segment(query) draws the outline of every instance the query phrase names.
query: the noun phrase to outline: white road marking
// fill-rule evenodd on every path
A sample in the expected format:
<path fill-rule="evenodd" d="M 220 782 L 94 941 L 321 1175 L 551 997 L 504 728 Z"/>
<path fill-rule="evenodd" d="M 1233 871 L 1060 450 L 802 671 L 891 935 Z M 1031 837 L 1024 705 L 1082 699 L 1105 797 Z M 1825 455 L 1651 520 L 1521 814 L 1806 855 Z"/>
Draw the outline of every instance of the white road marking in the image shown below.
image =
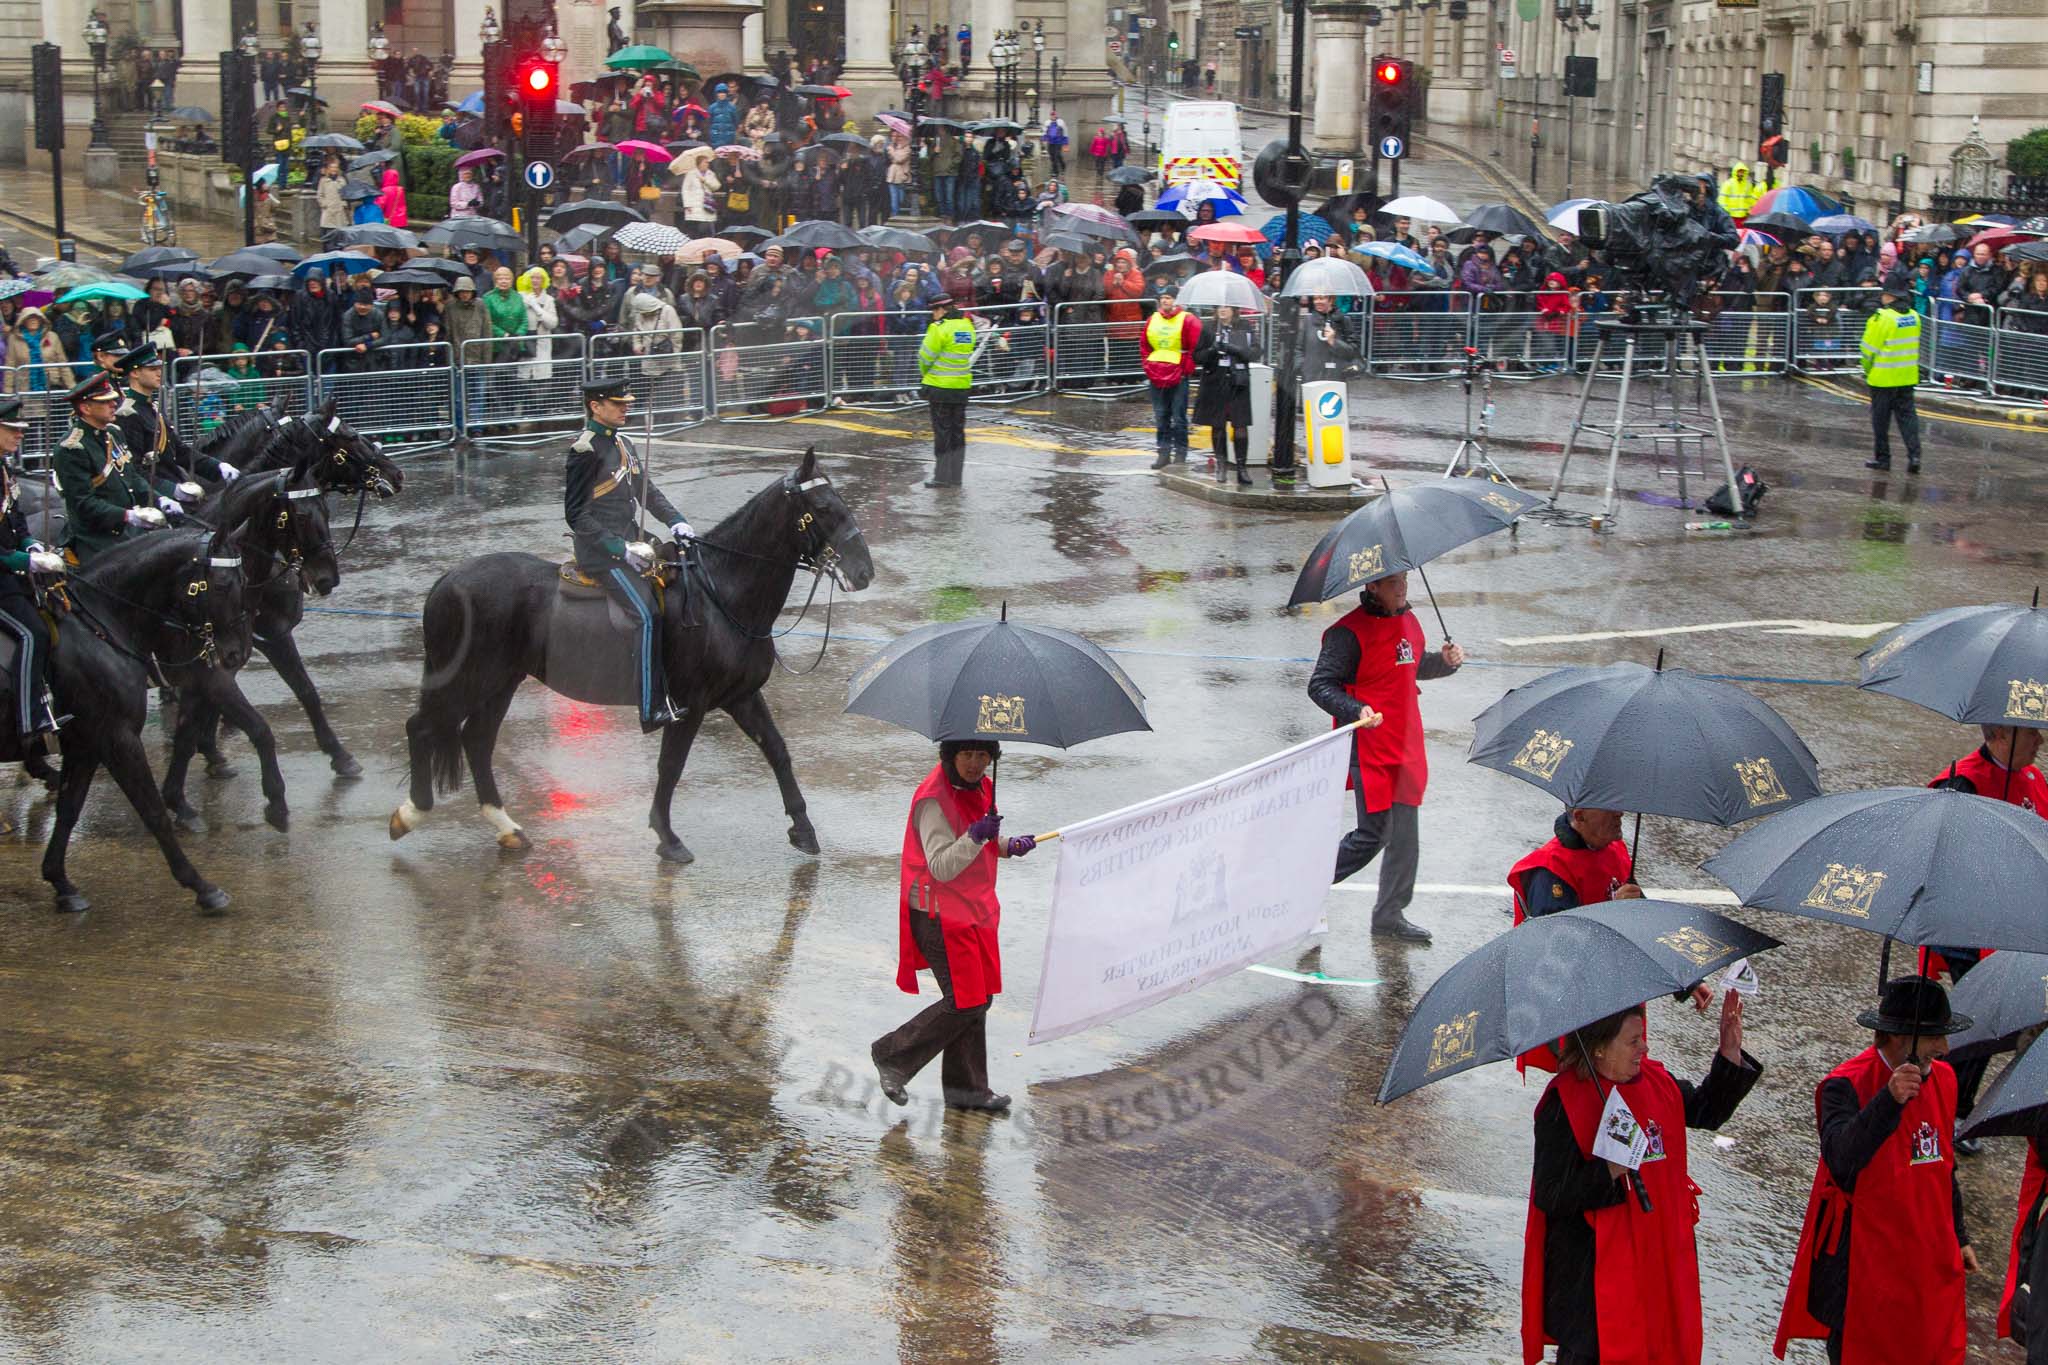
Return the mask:
<path fill-rule="evenodd" d="M 1498 644 L 1511 647 L 1604 641 L 1741 630 L 1755 630 L 1771 634 L 1853 639 L 1873 637 L 1897 626 L 1896 622 L 1849 623 L 1806 619 L 1789 618 L 1718 622 L 1625 630 L 1611 630 L 1523 637 L 1506 637 L 1496 640 Z"/>
<path fill-rule="evenodd" d="M 1687 904 L 1733 907 L 1739 904 L 1733 893 L 1721 888 L 1674 889 L 1645 888 L 1645 897 Z M 1414 889 L 1418 894 L 1471 896 L 1492 895 L 1507 900 L 1511 897 L 1504 877 L 1500 882 L 1483 884 L 1418 883 Z M 1377 883 L 1344 882 L 1332 885 L 1334 891 L 1377 896 Z"/>

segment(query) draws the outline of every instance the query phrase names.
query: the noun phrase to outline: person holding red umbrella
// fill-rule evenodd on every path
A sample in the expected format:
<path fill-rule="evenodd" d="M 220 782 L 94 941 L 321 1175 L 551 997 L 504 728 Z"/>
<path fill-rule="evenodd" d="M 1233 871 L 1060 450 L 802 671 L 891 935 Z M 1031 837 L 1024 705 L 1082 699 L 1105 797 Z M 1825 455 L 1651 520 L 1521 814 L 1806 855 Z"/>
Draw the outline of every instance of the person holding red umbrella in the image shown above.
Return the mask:
<path fill-rule="evenodd" d="M 1945 1059 L 1949 1035 L 1970 1028 L 1970 1017 L 1952 1011 L 1942 986 L 1918 975 L 1887 981 L 1879 1005 L 1858 1015 L 1858 1025 L 1873 1030 L 1875 1043 L 1828 1074 L 1815 1093 L 1821 1152 L 1773 1352 L 1782 1360 L 1790 1338 L 1825 1338 L 1831 1365 L 1961 1365 L 1966 1353 L 1965 1275 L 1979 1269 L 1965 1226 L 1952 1146 L 1956 1077 Z"/>
<path fill-rule="evenodd" d="M 994 888 L 998 858 L 1026 856 L 1037 844 L 1029 834 L 1002 839 L 989 770 L 1001 753 L 996 740 L 942 741 L 938 761 L 913 794 L 903 841 L 900 872 L 898 988 L 917 995 L 919 970 L 930 968 L 941 998 L 870 1047 L 883 1093 L 896 1105 L 908 1105 L 907 1083 L 941 1053 L 944 1102 L 951 1108 L 999 1113 L 1008 1110 L 1011 1097 L 994 1092 L 988 1084 L 985 1021 L 991 1000 L 1001 991 L 998 902 Z"/>
<path fill-rule="evenodd" d="M 1557 1365 L 1699 1365 L 1704 1342 L 1695 1233 L 1698 1191 L 1687 1170 L 1686 1130 L 1720 1128 L 1755 1084 L 1762 1067 L 1742 1049 L 1742 997 L 1731 990 L 1723 995 L 1719 1047 L 1705 1079 L 1697 1085 L 1675 1079 L 1647 1053 L 1644 1006 L 1632 1007 L 1566 1035 L 1559 1070 L 1535 1110 L 1535 1152 L 1525 1236 L 1522 1315 L 1523 1361 L 1537 1365 L 1547 1344 L 1558 1344 Z M 1617 1095 L 1642 1141 L 1641 1165 L 1635 1170 L 1596 1154 L 1596 1138 L 1622 1110 L 1609 1108 Z"/>

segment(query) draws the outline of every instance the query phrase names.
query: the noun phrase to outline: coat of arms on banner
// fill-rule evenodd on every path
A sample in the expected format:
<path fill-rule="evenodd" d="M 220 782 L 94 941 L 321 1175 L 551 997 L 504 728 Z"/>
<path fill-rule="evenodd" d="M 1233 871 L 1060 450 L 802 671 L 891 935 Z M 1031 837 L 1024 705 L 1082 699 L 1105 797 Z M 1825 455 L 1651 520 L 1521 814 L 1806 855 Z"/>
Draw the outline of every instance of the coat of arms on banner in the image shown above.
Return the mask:
<path fill-rule="evenodd" d="M 1228 910 L 1224 860 L 1221 854 L 1211 851 L 1200 855 L 1177 877 L 1170 923 L 1175 928 L 1188 921 L 1203 921 L 1219 917 Z"/>
<path fill-rule="evenodd" d="M 1819 880 L 1800 904 L 1807 907 L 1858 918 L 1868 918 L 1887 875 L 1884 871 L 1867 871 L 1859 865 L 1846 867 L 1838 863 L 1829 863 Z"/>
<path fill-rule="evenodd" d="M 1769 758 L 1759 758 L 1751 761 L 1737 761 L 1734 767 L 1752 809 L 1784 802 L 1790 799 Z"/>
<path fill-rule="evenodd" d="M 1029 733 L 1025 721 L 1025 704 L 1022 696 L 989 695 L 984 693 L 979 699 L 980 704 L 976 728 L 979 733 L 1022 734 Z"/>
<path fill-rule="evenodd" d="M 1942 1161 L 1942 1156 L 1938 1132 L 1932 1123 L 1923 1122 L 1914 1133 L 1912 1147 L 1911 1164 L 1916 1165 Z"/>
<path fill-rule="evenodd" d="M 2035 722 L 2048 721 L 2048 685 L 2036 680 L 2017 680 L 2010 680 L 2006 718 Z"/>
<path fill-rule="evenodd" d="M 1553 780 L 1562 763 L 1576 742 L 1538 728 L 1511 762 L 1511 766 L 1533 774 L 1546 781 Z"/>

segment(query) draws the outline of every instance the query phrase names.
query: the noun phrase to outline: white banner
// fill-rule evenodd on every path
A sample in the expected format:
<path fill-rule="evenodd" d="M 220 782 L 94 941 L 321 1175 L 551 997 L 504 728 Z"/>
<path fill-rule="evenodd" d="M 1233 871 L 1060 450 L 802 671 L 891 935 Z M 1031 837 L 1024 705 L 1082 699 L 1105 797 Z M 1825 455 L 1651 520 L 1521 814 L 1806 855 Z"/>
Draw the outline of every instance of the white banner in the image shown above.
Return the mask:
<path fill-rule="evenodd" d="M 1296 944 L 1316 928 L 1330 884 L 1344 816 L 1345 778 L 1353 735 L 1348 726 L 1203 783 L 1064 828 L 1030 1043 L 1048 1042 L 1192 990 Z"/>

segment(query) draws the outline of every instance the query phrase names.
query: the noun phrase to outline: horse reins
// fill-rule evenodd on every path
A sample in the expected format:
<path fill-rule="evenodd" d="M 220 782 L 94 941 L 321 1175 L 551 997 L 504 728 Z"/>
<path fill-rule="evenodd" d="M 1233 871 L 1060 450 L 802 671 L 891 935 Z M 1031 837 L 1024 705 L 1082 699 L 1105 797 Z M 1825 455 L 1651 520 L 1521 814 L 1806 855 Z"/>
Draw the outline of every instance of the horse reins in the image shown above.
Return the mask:
<path fill-rule="evenodd" d="M 830 576 L 824 631 L 818 653 L 809 667 L 800 670 L 790 667 L 775 650 L 776 663 L 793 676 L 806 676 L 819 668 L 829 646 L 838 575 L 834 565 L 839 558 L 838 547 L 864 535 L 850 518 L 840 534 L 815 551 L 798 556 L 797 566 L 811 568 L 814 578 L 804 604 L 790 627 L 755 634 L 735 619 L 723 601 L 708 567 L 700 559 L 697 563 L 710 599 L 723 618 L 744 638 L 774 642 L 788 635 L 802 624 L 812 606 L 820 580 Z M 700 536 L 692 536 L 692 542 L 726 554 L 777 564 L 784 562 L 777 557 L 721 544 Z M 785 478 L 782 487 L 793 498 L 815 487 L 827 485 L 829 481 L 822 476 L 795 485 Z M 800 532 L 806 529 L 806 522 L 814 516 L 807 508 L 797 524 Z"/>

